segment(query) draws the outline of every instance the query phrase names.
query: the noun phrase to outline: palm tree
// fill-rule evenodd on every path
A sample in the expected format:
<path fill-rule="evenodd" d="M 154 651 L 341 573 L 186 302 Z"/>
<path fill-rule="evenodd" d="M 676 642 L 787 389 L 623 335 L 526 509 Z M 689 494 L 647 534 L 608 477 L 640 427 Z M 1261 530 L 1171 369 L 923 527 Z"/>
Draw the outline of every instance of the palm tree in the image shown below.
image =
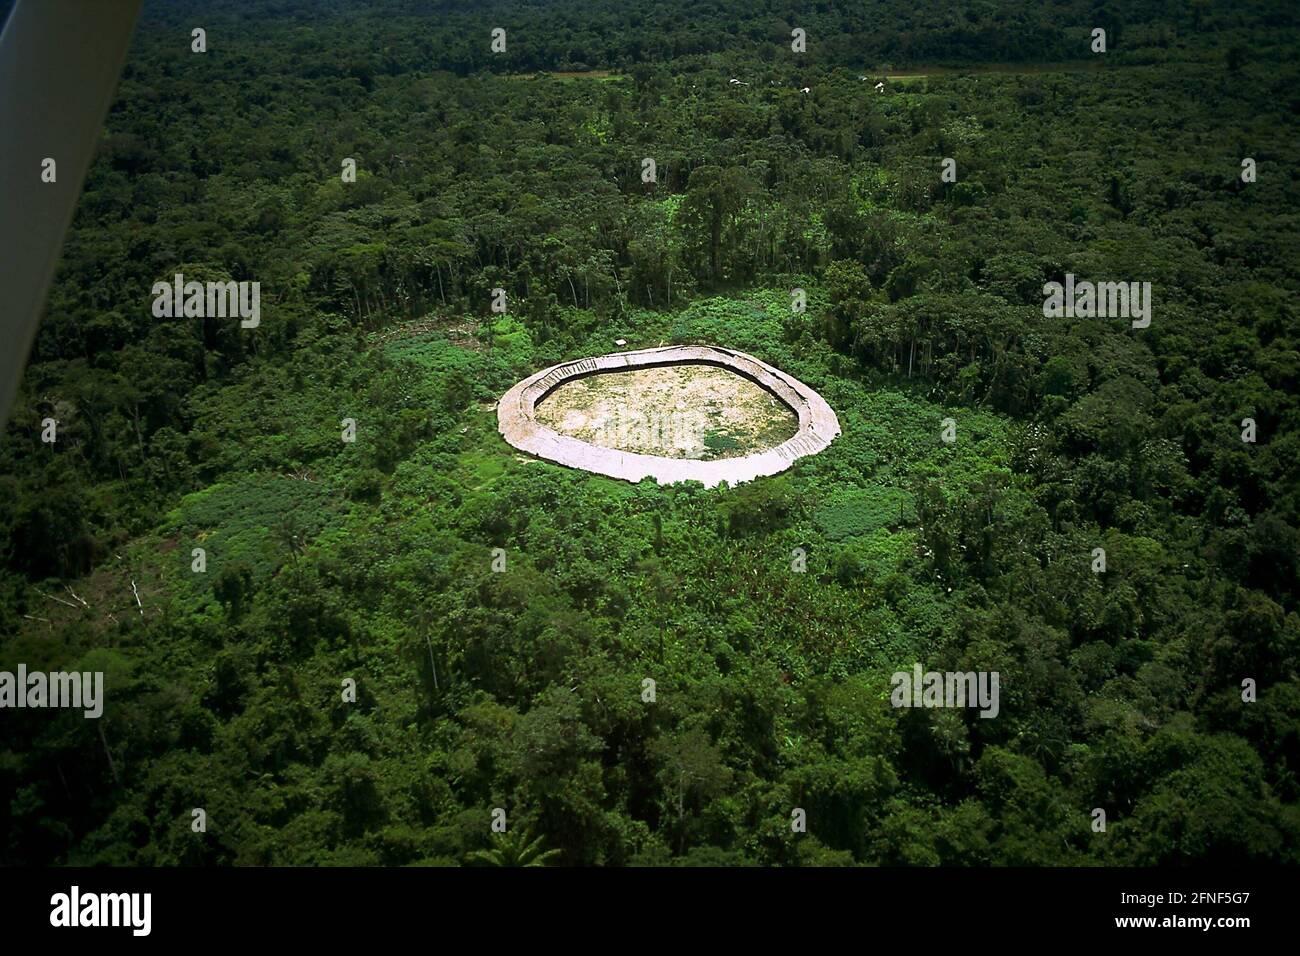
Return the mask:
<path fill-rule="evenodd" d="M 544 866 L 561 853 L 558 849 L 542 850 L 543 837 L 532 838 L 526 831 L 507 832 L 494 834 L 492 848 L 485 850 L 477 850 L 468 854 L 467 860 L 480 865 L 500 867 L 537 867 Z"/>
<path fill-rule="evenodd" d="M 305 535 L 301 523 L 296 514 L 291 512 L 282 519 L 274 530 L 275 535 L 279 542 L 287 548 L 290 554 L 292 564 L 296 565 L 297 559 L 303 550 Z"/>

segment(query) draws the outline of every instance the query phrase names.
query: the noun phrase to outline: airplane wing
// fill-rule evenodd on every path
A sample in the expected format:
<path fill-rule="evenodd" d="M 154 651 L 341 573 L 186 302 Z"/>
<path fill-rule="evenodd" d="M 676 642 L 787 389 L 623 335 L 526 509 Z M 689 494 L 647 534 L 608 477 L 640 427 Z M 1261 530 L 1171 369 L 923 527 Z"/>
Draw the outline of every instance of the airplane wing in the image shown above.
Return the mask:
<path fill-rule="evenodd" d="M 19 0 L 0 34 L 0 192 L 0 384 L 0 427 L 7 417 L 38 326 L 53 273 L 122 68 L 142 0 Z M 44 160 L 54 159 L 55 182 L 42 181 Z"/>

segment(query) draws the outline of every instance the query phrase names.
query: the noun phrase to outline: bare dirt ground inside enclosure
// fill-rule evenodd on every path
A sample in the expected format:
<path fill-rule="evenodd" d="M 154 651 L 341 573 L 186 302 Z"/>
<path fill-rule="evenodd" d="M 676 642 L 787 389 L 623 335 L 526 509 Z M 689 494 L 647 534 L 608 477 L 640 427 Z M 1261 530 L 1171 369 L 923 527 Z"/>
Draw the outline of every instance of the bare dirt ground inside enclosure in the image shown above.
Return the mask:
<path fill-rule="evenodd" d="M 739 457 L 776 446 L 797 434 L 798 420 L 792 411 L 764 388 L 733 372 L 709 365 L 677 365 L 598 374 L 563 383 L 535 407 L 536 421 L 561 434 L 604 447 L 665 457 L 709 460 Z"/>

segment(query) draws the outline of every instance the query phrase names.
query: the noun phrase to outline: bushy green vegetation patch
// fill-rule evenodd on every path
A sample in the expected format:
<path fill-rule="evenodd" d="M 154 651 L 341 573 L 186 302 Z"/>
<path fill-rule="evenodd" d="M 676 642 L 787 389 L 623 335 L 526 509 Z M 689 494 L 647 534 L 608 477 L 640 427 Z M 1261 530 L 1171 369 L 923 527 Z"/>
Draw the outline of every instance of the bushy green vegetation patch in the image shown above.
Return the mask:
<path fill-rule="evenodd" d="M 193 598 L 207 598 L 224 574 L 247 572 L 252 588 L 260 587 L 286 563 L 296 562 L 322 530 L 341 519 L 348 509 L 340 494 L 322 483 L 273 474 L 259 473 L 220 483 L 186 496 L 167 517 L 159 533 L 176 538 L 178 545 L 168 579 Z M 206 569 L 203 573 L 194 573 L 192 548 L 204 549 Z"/>

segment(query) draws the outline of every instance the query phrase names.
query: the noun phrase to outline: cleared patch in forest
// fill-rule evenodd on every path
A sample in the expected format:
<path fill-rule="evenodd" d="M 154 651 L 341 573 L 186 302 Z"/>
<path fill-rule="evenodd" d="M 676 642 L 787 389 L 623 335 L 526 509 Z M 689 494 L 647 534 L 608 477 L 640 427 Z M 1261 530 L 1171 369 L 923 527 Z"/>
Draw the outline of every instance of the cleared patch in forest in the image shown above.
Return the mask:
<path fill-rule="evenodd" d="M 536 406 L 536 420 L 555 431 L 595 445 L 656 456 L 704 460 L 734 458 L 779 445 L 796 434 L 799 422 L 793 412 L 770 392 L 740 375 L 708 364 L 641 368 L 621 373 L 608 373 L 570 380 L 560 385 Z"/>

